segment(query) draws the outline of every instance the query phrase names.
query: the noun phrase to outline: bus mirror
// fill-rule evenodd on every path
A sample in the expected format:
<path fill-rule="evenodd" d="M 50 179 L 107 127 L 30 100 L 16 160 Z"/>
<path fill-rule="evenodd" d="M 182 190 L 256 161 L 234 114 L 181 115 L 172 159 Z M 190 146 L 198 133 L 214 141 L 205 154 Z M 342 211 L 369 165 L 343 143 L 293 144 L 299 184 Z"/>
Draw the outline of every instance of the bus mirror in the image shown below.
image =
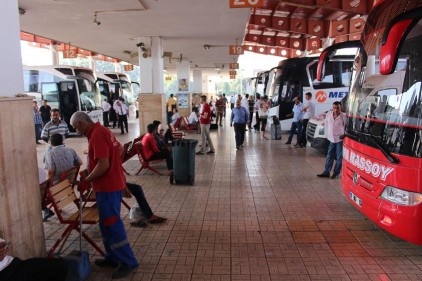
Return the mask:
<path fill-rule="evenodd" d="M 324 76 L 325 68 L 325 63 L 329 56 L 328 55 L 329 51 L 328 50 L 324 50 L 321 54 L 319 58 L 317 69 L 317 79 L 320 83 L 321 82 Z"/>
<path fill-rule="evenodd" d="M 412 19 L 404 19 L 406 20 L 399 21 L 385 29 L 383 37 L 383 43 L 380 50 L 379 61 L 379 72 L 383 75 L 387 75 L 393 73 L 395 69 L 398 60 L 397 55 L 398 57 L 401 42 L 413 21 Z"/>

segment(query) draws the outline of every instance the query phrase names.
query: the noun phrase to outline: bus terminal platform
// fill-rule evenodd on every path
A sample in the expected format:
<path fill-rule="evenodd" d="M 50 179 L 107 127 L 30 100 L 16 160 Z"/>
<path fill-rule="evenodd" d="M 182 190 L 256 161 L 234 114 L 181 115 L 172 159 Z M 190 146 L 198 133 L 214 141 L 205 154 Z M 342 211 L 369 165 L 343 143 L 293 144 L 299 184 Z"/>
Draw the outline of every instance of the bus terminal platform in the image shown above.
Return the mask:
<path fill-rule="evenodd" d="M 341 189 L 341 179 L 319 178 L 315 176 L 323 171 L 325 156 L 311 147 L 299 148 L 284 144 L 288 138 L 284 134 L 281 140 L 262 140 L 259 134 L 250 130 L 246 132 L 244 148 L 236 150 L 233 129 L 229 125 L 229 111 L 224 126 L 210 132 L 216 150 L 216 154 L 196 155 L 195 185 L 170 185 L 168 176 L 161 176 L 146 170 L 134 175 L 141 166 L 136 155 L 123 165 L 130 174 L 126 181 L 141 185 L 154 214 L 168 218 L 164 224 L 156 224 L 141 228 L 131 226 L 127 208 L 122 205 L 121 215 L 133 250 L 140 263 L 139 269 L 128 278 L 121 280 L 152 281 L 176 280 L 181 281 L 224 281 L 233 280 L 248 281 L 317 280 L 422 280 L 422 246 L 413 245 L 388 234 L 375 226 L 346 201 Z M 92 271 L 88 281 L 111 280 L 112 269 L 104 269 L 94 265 L 94 260 L 102 257 L 83 239 L 83 249 L 90 253 Z M 55 215 L 44 223 L 47 251 L 64 229 Z M 122 144 L 139 136 L 139 124 L 138 119 L 129 121 L 129 134 L 120 135 L 120 129 L 111 129 Z M 66 138 L 66 146 L 73 147 L 86 165 L 86 156 L 82 153 L 87 147 L 87 139 L 83 137 Z M 79 249 L 78 233 L 73 231 L 64 247 L 64 254 Z M 98 225 L 83 228 L 102 247 L 102 241 Z M 42 156 L 48 146 L 44 145 L 37 145 L 38 163 L 42 168 Z M 165 161 L 154 166 L 161 172 L 166 173 Z M 189 132 L 185 138 L 200 140 L 200 135 Z M 126 199 L 132 207 L 135 203 L 135 198 Z M 271 135 L 267 125 L 267 137 Z"/>

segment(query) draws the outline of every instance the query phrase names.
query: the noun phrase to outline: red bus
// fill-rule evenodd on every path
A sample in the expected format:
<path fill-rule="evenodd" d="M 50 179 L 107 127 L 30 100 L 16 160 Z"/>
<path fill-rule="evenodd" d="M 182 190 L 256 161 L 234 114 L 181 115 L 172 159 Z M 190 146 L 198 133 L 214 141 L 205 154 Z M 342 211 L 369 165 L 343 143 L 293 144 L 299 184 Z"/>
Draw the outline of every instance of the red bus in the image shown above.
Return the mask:
<path fill-rule="evenodd" d="M 415 244 L 422 245 L 422 70 L 421 49 L 422 43 L 422 0 L 377 0 L 368 17 L 362 37 L 362 45 L 355 58 L 351 84 L 346 109 L 347 119 L 343 153 L 342 187 L 344 194 L 350 203 L 379 227 L 400 238 Z"/>

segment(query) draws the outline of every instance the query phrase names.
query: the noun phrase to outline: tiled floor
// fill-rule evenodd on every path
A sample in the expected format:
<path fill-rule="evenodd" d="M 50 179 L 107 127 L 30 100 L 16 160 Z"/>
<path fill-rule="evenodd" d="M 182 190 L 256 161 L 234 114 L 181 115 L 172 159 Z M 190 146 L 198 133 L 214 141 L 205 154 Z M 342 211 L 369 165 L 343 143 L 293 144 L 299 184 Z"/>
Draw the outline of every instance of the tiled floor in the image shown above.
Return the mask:
<path fill-rule="evenodd" d="M 322 170 L 326 158 L 311 148 L 295 148 L 284 144 L 286 136 L 280 141 L 260 139 L 257 133 L 247 131 L 245 147 L 236 152 L 233 132 L 228 124 L 211 133 L 217 154 L 196 156 L 195 185 L 170 185 L 167 176 L 159 176 L 148 171 L 142 171 L 139 176 L 129 176 L 128 180 L 142 185 L 149 203 L 156 214 L 167 217 L 169 221 L 162 225 L 150 225 L 144 229 L 131 227 L 127 209 L 122 208 L 122 215 L 132 247 L 140 263 L 139 269 L 126 280 L 194 280 L 198 281 L 251 280 L 422 280 L 422 247 L 409 244 L 385 233 L 363 217 L 345 200 L 340 189 L 340 181 L 316 177 Z M 52 218 L 44 224 L 48 247 L 62 231 L 56 219 Z M 100 268 L 92 264 L 92 273 L 89 280 L 110 280 L 112 271 Z M 66 141 L 68 146 L 74 147 L 81 156 L 86 144 L 85 138 L 71 138 Z M 131 135 L 120 135 L 118 130 L 114 130 L 122 143 L 132 139 L 139 134 L 136 121 L 132 121 L 130 127 Z M 139 169 L 139 161 L 134 158 L 124 165 L 132 175 Z M 102 243 L 98 227 L 91 227 L 86 230 L 97 242 Z M 66 245 L 65 251 L 78 249 L 75 233 Z M 84 241 L 84 248 L 91 253 L 92 260 L 99 257 L 91 246 Z M 45 148 L 38 145 L 38 154 L 40 159 Z M 188 138 L 200 139 L 198 134 L 189 134 Z M 165 171 L 165 163 L 157 165 L 161 171 Z"/>

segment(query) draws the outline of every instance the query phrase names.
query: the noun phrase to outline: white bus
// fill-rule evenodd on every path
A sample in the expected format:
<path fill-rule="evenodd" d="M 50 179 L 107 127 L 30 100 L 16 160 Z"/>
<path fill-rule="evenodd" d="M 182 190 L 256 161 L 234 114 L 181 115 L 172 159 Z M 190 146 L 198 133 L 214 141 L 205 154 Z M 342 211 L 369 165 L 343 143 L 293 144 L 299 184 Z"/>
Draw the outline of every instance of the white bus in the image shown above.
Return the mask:
<path fill-rule="evenodd" d="M 46 99 L 51 108 L 58 108 L 61 113 L 62 119 L 68 124 L 70 132 L 75 132 L 74 128 L 70 125 L 70 119 L 73 113 L 77 111 L 84 111 L 88 113 L 93 120 L 102 122 L 101 95 L 97 84 L 95 75 L 91 69 L 73 66 L 59 66 L 24 66 L 24 91 L 28 93 L 37 93 L 41 94 L 41 99 Z"/>
<path fill-rule="evenodd" d="M 135 82 L 131 82 L 130 78 L 127 74 L 123 73 L 115 72 L 108 72 L 104 73 L 100 72 L 96 72 L 97 79 L 100 89 L 101 93 L 104 95 L 108 95 L 110 103 L 120 97 L 122 97 L 128 105 L 133 104 L 137 100 L 139 93 L 139 84 Z"/>

